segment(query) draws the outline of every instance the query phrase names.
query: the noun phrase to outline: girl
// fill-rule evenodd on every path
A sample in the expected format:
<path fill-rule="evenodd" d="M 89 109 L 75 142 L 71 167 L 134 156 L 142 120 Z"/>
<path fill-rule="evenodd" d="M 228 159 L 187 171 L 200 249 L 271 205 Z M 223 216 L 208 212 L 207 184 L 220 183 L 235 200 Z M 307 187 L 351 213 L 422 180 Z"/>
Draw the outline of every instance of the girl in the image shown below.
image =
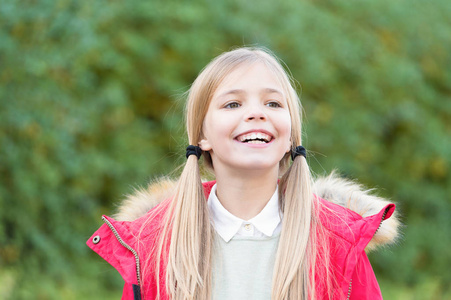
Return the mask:
<path fill-rule="evenodd" d="M 392 217 L 394 205 L 361 190 L 360 186 L 332 176 L 312 181 L 301 140 L 300 104 L 290 78 L 273 55 L 263 49 L 242 48 L 224 53 L 216 58 L 201 72 L 190 89 L 186 110 L 187 131 L 190 145 L 187 149 L 187 162 L 177 183 L 162 180 L 128 198 L 120 208 L 115 218 L 103 217 L 105 224 L 86 242 L 89 246 L 117 269 L 125 281 L 122 299 L 381 299 L 381 293 L 365 251 L 378 245 L 392 242 L 396 236 L 397 221 Z M 198 161 L 202 154 L 217 181 L 201 183 Z"/>

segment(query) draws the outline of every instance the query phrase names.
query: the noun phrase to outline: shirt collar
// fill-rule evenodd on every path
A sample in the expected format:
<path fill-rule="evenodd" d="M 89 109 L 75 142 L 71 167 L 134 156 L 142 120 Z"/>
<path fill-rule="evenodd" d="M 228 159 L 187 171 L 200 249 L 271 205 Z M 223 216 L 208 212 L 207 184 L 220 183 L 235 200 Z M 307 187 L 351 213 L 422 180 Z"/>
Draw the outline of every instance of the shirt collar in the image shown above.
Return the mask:
<path fill-rule="evenodd" d="M 236 235 L 243 223 L 251 223 L 258 230 L 268 237 L 272 236 L 275 230 L 281 221 L 281 217 L 278 198 L 278 186 L 274 193 L 266 205 L 258 215 L 247 221 L 244 220 L 235 216 L 225 209 L 219 200 L 216 195 L 216 183 L 212 188 L 208 200 L 208 205 L 213 225 L 217 232 L 225 242 L 229 241 Z"/>

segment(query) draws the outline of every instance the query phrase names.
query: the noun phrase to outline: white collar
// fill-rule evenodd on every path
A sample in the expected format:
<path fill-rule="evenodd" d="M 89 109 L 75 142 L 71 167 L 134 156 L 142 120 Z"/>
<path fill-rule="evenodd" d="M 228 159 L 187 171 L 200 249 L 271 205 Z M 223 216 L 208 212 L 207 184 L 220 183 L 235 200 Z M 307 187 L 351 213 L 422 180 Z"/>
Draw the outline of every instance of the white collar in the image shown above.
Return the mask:
<path fill-rule="evenodd" d="M 230 241 L 237 233 L 244 224 L 252 224 L 255 228 L 266 236 L 271 237 L 274 233 L 281 221 L 281 217 L 278 198 L 278 186 L 274 193 L 266 205 L 258 215 L 247 221 L 244 220 L 235 216 L 225 209 L 219 200 L 216 195 L 216 183 L 212 188 L 208 200 L 208 205 L 211 218 L 214 227 L 217 232 L 223 239 L 226 242 Z"/>

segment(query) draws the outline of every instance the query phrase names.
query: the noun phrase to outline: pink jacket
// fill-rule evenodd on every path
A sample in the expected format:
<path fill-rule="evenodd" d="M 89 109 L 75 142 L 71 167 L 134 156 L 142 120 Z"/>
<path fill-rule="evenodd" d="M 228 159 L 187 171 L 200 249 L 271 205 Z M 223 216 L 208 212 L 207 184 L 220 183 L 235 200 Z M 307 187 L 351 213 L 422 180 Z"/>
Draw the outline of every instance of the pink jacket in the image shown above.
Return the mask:
<path fill-rule="evenodd" d="M 395 205 L 361 190 L 360 186 L 348 181 L 337 178 L 333 175 L 317 180 L 314 185 L 315 194 L 319 197 L 322 205 L 320 217 L 330 236 L 330 256 L 334 276 L 337 281 L 337 288 L 332 299 L 382 299 L 381 292 L 373 271 L 365 251 L 369 251 L 380 245 L 391 243 L 395 240 L 399 223 L 395 217 L 390 218 L 394 211 Z M 173 183 L 169 182 L 161 182 L 151 186 L 146 190 L 142 190 L 126 199 L 115 219 L 106 216 L 102 217 L 105 223 L 97 230 L 87 242 L 87 245 L 113 266 L 122 276 L 125 282 L 122 299 L 155 299 L 157 293 L 155 280 L 152 272 L 143 274 L 141 268 L 143 263 L 153 249 L 155 232 L 161 223 L 164 208 L 146 226 L 142 227 L 147 218 L 149 210 L 163 207 L 157 204 L 167 197 L 167 193 L 171 190 Z M 207 199 L 214 182 L 204 182 L 204 189 Z M 168 299 L 162 280 L 160 294 L 161 299 Z M 317 299 L 325 299 L 323 295 L 317 295 Z"/>

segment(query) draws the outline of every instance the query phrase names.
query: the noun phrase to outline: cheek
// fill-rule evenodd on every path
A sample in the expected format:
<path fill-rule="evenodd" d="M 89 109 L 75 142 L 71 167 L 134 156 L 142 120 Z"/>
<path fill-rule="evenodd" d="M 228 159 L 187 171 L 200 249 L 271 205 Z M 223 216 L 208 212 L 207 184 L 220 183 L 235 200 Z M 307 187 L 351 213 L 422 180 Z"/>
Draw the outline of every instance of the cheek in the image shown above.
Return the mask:
<path fill-rule="evenodd" d="M 209 125 L 216 134 L 220 134 L 223 135 L 231 132 L 236 123 L 236 116 L 229 114 L 222 113 L 218 112 L 219 113 L 212 113 L 210 116 L 209 121 Z"/>
<path fill-rule="evenodd" d="M 285 113 L 287 114 L 284 114 L 279 118 L 278 123 L 280 128 L 279 130 L 281 133 L 282 131 L 284 135 L 288 135 L 289 139 L 291 138 L 291 119 L 289 113 Z"/>
<path fill-rule="evenodd" d="M 207 115 L 204 121 L 203 126 L 203 130 L 205 138 L 209 141 L 212 147 L 215 148 L 215 144 L 216 145 L 224 143 L 226 139 L 232 136 L 232 123 L 229 119 L 225 118 L 219 114 L 211 114 Z"/>
<path fill-rule="evenodd" d="M 291 149 L 291 119 L 289 114 L 284 114 L 284 115 L 279 121 L 280 128 L 279 131 L 283 136 L 283 137 L 286 142 L 286 147 L 287 151 L 290 151 Z"/>

